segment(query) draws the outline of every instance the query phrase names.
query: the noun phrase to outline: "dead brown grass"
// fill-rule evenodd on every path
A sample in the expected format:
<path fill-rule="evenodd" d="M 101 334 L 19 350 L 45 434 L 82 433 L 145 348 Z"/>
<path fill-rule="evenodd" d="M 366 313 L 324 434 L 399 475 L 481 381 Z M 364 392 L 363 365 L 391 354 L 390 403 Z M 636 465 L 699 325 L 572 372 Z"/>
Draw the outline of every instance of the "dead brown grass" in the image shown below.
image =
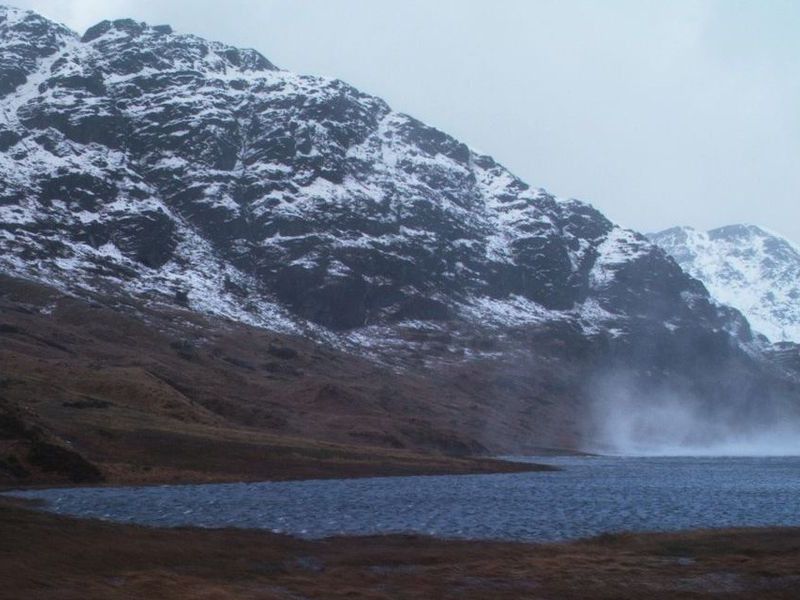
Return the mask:
<path fill-rule="evenodd" d="M 47 470 L 35 456 L 34 447 L 63 448 L 98 468 L 108 483 L 142 483 L 511 471 L 523 468 L 469 457 L 486 451 L 470 429 L 504 421 L 530 435 L 530 424 L 501 414 L 497 399 L 485 393 L 476 405 L 461 392 L 442 394 L 428 375 L 404 373 L 301 339 L 174 309 L 124 305 L 111 299 L 79 300 L 37 284 L 0 276 L 0 485 L 82 482 L 98 477 L 76 478 L 68 455 L 49 457 Z"/>
<path fill-rule="evenodd" d="M 500 599 L 523 598 L 575 599 L 796 598 L 800 579 L 800 529 L 712 531 L 680 534 L 608 536 L 584 542 L 546 545 L 449 541 L 410 536 L 371 537 L 306 541 L 254 531 L 181 529 L 160 530 L 65 518 L 36 512 L 4 502 L 0 505 L 0 599 L 183 599 L 187 598 L 238 599 L 358 598 L 363 599 Z"/>

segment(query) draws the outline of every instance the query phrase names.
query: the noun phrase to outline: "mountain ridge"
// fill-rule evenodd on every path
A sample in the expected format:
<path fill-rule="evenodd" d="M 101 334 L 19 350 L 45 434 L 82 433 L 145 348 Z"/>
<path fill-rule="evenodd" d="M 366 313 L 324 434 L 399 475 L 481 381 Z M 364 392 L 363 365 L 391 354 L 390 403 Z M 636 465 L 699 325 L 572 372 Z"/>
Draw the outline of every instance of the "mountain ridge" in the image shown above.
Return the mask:
<path fill-rule="evenodd" d="M 689 227 L 676 227 L 648 236 L 668 252 L 690 274 L 703 282 L 716 299 L 738 309 L 747 317 L 754 329 L 766 335 L 774 342 L 800 342 L 800 311 L 797 307 L 800 299 L 800 247 L 778 234 L 759 226 L 748 224 L 737 224 L 716 228 L 705 232 Z"/>
<path fill-rule="evenodd" d="M 537 447 L 593 448 L 593 405 L 603 389 L 653 405 L 669 394 L 680 394 L 720 419 L 798 397 L 792 357 L 774 361 L 767 340 L 754 335 L 741 313 L 712 299 L 703 285 L 642 234 L 619 228 L 592 206 L 529 186 L 490 157 L 338 80 L 298 75 L 277 68 L 259 54 L 125 19 L 103 22 L 81 36 L 32 13 L 0 8 L 0 266 L 10 291 L 2 290 L 11 337 L 35 330 L 4 365 L 15 380 L 26 381 L 59 364 L 78 362 L 73 373 L 101 401 L 112 394 L 81 358 L 96 332 L 112 357 L 101 368 L 121 369 L 130 390 L 153 385 L 142 369 L 178 384 L 168 396 L 211 413 L 231 427 L 258 427 L 270 432 L 412 450 L 511 453 Z M 264 358 L 271 347 L 246 342 L 265 331 L 306 340 L 308 368 L 280 368 Z M 209 383 L 198 392 L 174 354 L 220 372 L 221 380 L 253 380 L 253 389 L 270 391 L 246 396 Z M 139 356 L 110 332 L 130 326 L 130 316 L 163 334 L 153 356 Z M 71 316 L 48 312 L 69 298 L 79 303 L 78 314 L 107 311 L 108 327 L 79 336 Z M 127 420 L 173 429 L 174 416 L 146 404 L 119 409 Z M 33 308 L 13 289 L 32 289 L 19 282 L 33 280 L 64 297 Z M 377 392 L 356 377 L 335 380 L 345 356 L 365 368 Z M 64 408 L 42 405 L 55 432 Z M 234 332 L 235 357 L 214 345 Z M 107 443 L 83 431 L 86 452 Z M 46 331 L 56 331 L 59 356 L 47 343 Z M 83 403 L 65 392 L 65 403 Z"/>
<path fill-rule="evenodd" d="M 475 154 L 467 146 L 336 80 L 301 76 L 278 70 L 262 56 L 125 19 L 92 26 L 82 38 L 53 24 L 49 37 L 60 41 L 47 57 L 49 64 L 29 68 L 31 81 L 4 97 L 7 135 L 21 138 L 5 152 L 34 175 L 11 192 L 29 196 L 15 205 L 4 202 L 2 218 L 15 246 L 4 261 L 10 271 L 52 282 L 109 283 L 135 293 L 156 289 L 166 298 L 173 293 L 198 309 L 295 329 L 298 320 L 336 330 L 347 330 L 377 323 L 468 317 L 488 304 L 501 305 L 491 312 L 526 313 L 533 322 L 546 310 L 580 321 L 583 312 L 594 317 L 616 311 L 615 273 L 640 259 L 660 262 L 666 272 L 672 268 L 642 236 L 621 230 L 587 204 L 557 198 L 525 184 L 487 156 Z M 28 253 L 54 242 L 53 223 L 68 231 L 57 240 L 61 254 L 49 271 L 13 257 L 23 245 Z M 701 298 L 703 292 L 687 279 L 678 285 Z M 17 15 L 16 27 L 34 19 L 40 38 L 41 20 Z M 236 292 L 258 290 L 243 302 Z M 117 204 L 97 201 L 111 195 Z M 46 212 L 44 228 L 36 219 Z"/>

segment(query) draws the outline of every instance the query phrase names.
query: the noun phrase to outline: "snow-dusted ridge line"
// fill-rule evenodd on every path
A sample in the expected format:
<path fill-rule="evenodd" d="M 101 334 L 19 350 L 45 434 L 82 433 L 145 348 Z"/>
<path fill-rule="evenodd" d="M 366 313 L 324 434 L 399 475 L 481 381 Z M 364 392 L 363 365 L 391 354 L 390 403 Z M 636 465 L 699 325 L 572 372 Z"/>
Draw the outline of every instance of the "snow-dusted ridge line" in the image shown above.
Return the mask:
<path fill-rule="evenodd" d="M 663 247 L 686 270 L 705 284 L 712 296 L 720 302 L 737 308 L 747 317 L 753 327 L 775 342 L 788 341 L 800 343 L 800 250 L 797 245 L 775 233 L 758 226 L 741 224 L 718 228 L 707 232 L 687 227 L 677 227 L 651 235 L 651 239 Z"/>
<path fill-rule="evenodd" d="M 692 325 L 720 330 L 732 317 L 710 302 L 702 289 L 642 236 L 617 227 L 589 205 L 530 187 L 491 158 L 338 80 L 299 75 L 277 68 L 259 54 L 128 20 L 100 23 L 82 37 L 32 13 L 0 8 L 0 53 L 26 68 L 0 72 L 0 115 L 0 269 L 72 290 L 112 291 L 187 305 L 196 310 L 287 332 L 310 332 L 332 339 L 365 340 L 357 335 L 402 323 L 458 323 L 494 329 L 568 321 L 589 335 L 624 336 L 628 320 L 655 318 L 666 332 Z"/>

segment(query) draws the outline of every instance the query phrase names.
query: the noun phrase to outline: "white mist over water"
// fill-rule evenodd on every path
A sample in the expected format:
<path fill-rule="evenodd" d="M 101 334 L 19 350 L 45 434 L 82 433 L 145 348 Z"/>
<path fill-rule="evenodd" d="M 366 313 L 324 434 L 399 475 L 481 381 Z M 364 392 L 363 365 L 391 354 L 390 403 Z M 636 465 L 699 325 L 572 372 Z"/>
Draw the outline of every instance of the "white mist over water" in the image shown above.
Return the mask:
<path fill-rule="evenodd" d="M 702 457 L 719 456 L 800 456 L 800 418 L 796 411 L 784 406 L 759 407 L 759 412 L 748 411 L 736 406 L 723 407 L 712 410 L 689 395 L 656 391 L 652 393 L 635 393 L 632 388 L 617 381 L 603 385 L 592 409 L 592 437 L 595 441 L 590 450 L 604 454 L 626 456 Z"/>

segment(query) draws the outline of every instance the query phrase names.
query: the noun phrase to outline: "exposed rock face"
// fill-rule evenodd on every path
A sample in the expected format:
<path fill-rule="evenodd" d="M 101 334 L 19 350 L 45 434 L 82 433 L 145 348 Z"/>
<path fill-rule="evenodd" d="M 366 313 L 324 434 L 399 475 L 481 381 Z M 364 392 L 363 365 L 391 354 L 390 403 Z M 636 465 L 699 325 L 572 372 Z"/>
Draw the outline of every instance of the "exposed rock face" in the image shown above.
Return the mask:
<path fill-rule="evenodd" d="M 544 310 L 576 315 L 588 307 L 623 314 L 647 312 L 666 320 L 697 313 L 686 300 L 705 304 L 704 291 L 643 237 L 618 229 L 593 208 L 576 201 L 562 201 L 527 185 L 489 158 L 339 81 L 299 76 L 279 70 L 259 54 L 128 20 L 99 23 L 80 37 L 31 13 L 3 9 L 3 50 L 19 68 L 3 75 L 6 146 L 3 156 L 2 222 L 6 269 L 71 285 L 121 287 L 133 293 L 186 291 L 190 305 L 272 323 L 280 312 L 285 321 L 305 320 L 337 331 L 404 320 L 452 320 L 485 307 L 518 313 L 522 320 L 539 318 Z"/>
<path fill-rule="evenodd" d="M 735 307 L 745 315 L 755 330 L 766 335 L 774 342 L 800 342 L 800 250 L 785 238 L 751 225 L 732 225 L 704 232 L 687 227 L 675 227 L 650 236 L 653 241 L 662 247 L 689 273 L 703 282 L 713 297 L 725 304 Z"/>
<path fill-rule="evenodd" d="M 508 357 L 508 365 L 526 365 L 552 347 L 565 365 L 576 352 L 598 357 L 598 364 L 615 364 L 694 382 L 697 390 L 722 396 L 730 390 L 717 384 L 725 369 L 762 373 L 755 343 L 742 315 L 711 300 L 704 287 L 644 236 L 619 228 L 586 203 L 560 199 L 524 183 L 491 158 L 339 81 L 298 75 L 277 68 L 259 54 L 128 20 L 99 23 L 81 36 L 31 13 L 0 7 L 0 110 L 0 268 L 11 275 L 42 281 L 79 295 L 94 292 L 181 306 L 285 332 L 300 332 L 400 366 L 461 365 L 479 356 Z M 520 411 L 526 399 L 515 396 L 512 403 Z"/>

